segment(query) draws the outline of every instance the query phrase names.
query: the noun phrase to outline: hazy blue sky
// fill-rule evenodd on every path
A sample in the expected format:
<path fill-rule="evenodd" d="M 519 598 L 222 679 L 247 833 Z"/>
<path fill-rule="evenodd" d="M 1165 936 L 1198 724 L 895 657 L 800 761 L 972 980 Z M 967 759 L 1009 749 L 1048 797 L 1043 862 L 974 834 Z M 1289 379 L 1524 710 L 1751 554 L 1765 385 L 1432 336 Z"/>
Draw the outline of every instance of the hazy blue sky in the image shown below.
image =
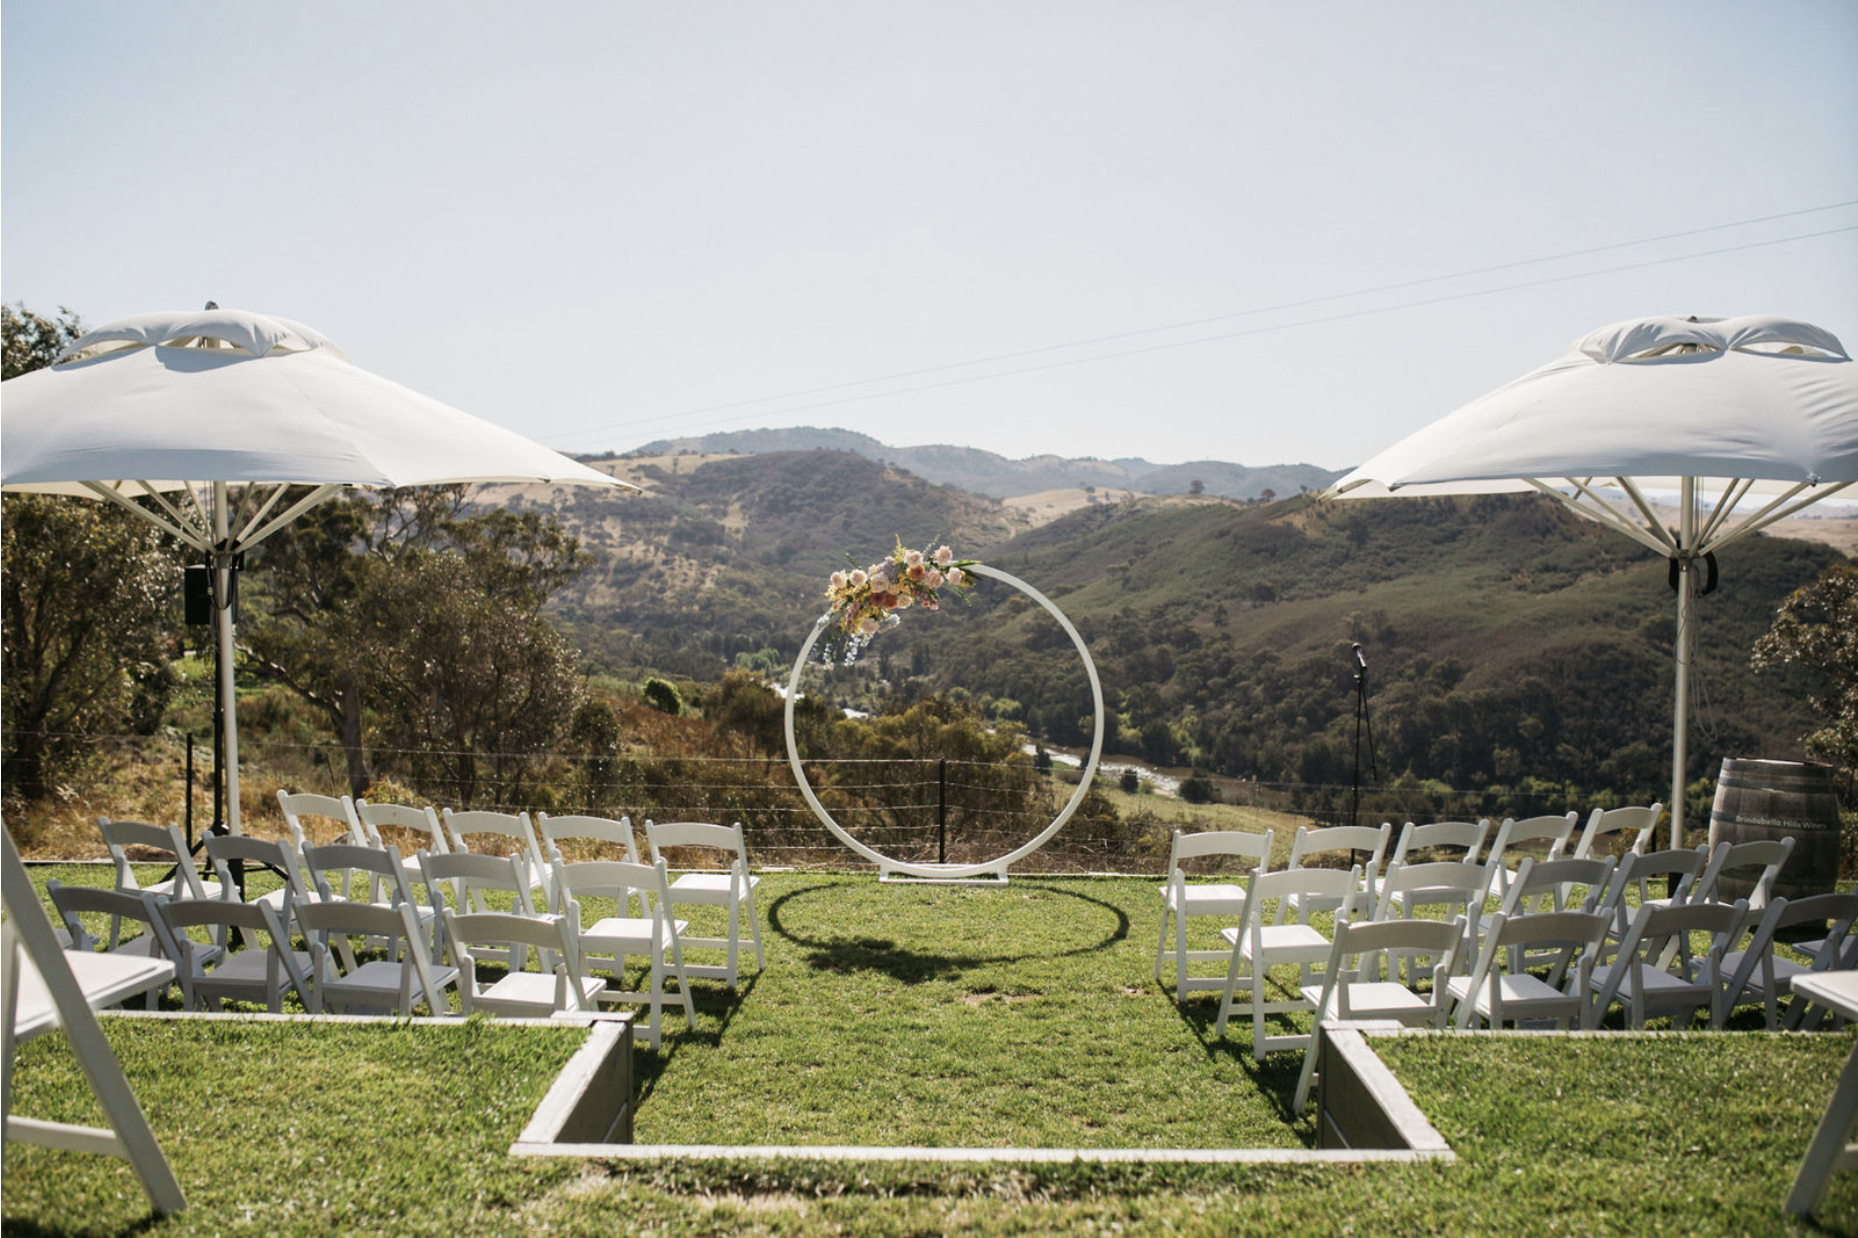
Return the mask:
<path fill-rule="evenodd" d="M 923 3 L 131 4 L 8 0 L 0 14 L 2 296 L 42 311 L 66 304 L 94 323 L 152 309 L 220 304 L 292 316 L 329 334 L 358 363 L 566 450 L 625 450 L 660 436 L 762 425 L 839 424 L 896 444 L 954 442 L 1005 452 L 1346 465 L 1538 363 L 1595 326 L 1648 313 L 1785 313 L 1819 323 L 1858 348 L 1858 3 L 1575 4 Z"/>

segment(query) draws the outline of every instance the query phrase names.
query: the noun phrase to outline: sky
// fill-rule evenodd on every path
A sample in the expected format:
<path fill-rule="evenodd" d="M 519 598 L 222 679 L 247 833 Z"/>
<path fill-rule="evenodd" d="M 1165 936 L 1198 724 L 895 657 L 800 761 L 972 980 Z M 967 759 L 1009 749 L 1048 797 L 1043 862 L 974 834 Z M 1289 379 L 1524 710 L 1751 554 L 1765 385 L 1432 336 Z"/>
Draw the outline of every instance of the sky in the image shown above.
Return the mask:
<path fill-rule="evenodd" d="M 1347 466 L 1564 350 L 1595 327 L 1641 315 L 1779 313 L 1818 323 L 1858 349 L 1858 4 L 1632 4 L 1065 2 L 361 3 L 294 5 L 8 0 L 0 11 L 0 297 L 43 313 L 66 305 L 92 325 L 144 311 L 220 305 L 277 314 L 317 327 L 358 364 L 568 452 L 627 451 L 659 438 L 765 426 L 836 425 L 900 445 L 955 443 L 1004 453 Z"/>

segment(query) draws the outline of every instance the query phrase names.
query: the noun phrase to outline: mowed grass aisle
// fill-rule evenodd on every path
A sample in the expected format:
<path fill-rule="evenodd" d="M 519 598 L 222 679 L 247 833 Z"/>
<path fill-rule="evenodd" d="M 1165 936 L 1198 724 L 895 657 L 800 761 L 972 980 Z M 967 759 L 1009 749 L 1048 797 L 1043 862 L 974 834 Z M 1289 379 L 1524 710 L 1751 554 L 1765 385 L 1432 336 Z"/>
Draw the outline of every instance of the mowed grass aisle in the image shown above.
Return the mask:
<path fill-rule="evenodd" d="M 1301 1059 L 1285 1053 L 1259 1067 L 1250 1059 L 1250 1022 L 1238 1021 L 1223 1043 L 1211 1036 L 1218 995 L 1199 994 L 1183 1011 L 1152 980 L 1160 902 L 1153 879 L 1016 878 L 1004 888 L 877 883 L 872 877 L 792 874 L 761 884 L 769 967 L 730 1000 L 719 983 L 699 981 L 699 1032 L 688 1036 L 676 1007 L 668 1009 L 666 1053 L 641 1058 L 642 1101 L 635 1134 L 640 1143 L 872 1145 L 1070 1148 L 1301 1147 L 1312 1137 L 1308 1118 L 1290 1124 L 1286 1111 Z M 1196 945 L 1216 944 L 1211 925 L 1195 925 Z"/>

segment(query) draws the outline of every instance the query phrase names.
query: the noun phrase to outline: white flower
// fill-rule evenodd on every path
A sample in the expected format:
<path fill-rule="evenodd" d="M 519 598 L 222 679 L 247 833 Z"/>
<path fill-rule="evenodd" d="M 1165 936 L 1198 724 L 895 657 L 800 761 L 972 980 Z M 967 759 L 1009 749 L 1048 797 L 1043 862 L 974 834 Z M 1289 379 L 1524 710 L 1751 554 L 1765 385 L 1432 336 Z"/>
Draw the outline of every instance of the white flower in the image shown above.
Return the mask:
<path fill-rule="evenodd" d="M 903 593 L 898 596 L 895 609 L 905 609 L 911 606 L 913 602 L 912 595 L 908 593 Z"/>
<path fill-rule="evenodd" d="M 953 553 L 950 547 L 944 543 L 934 553 L 934 560 L 937 565 L 945 568 L 952 562 Z"/>
<path fill-rule="evenodd" d="M 945 579 L 944 575 L 939 571 L 932 568 L 927 574 L 924 582 L 929 589 L 936 589 L 942 587 Z"/>
<path fill-rule="evenodd" d="M 960 568 L 950 568 L 946 574 L 945 578 L 947 583 L 952 586 L 959 587 L 964 584 L 966 576 Z"/>
<path fill-rule="evenodd" d="M 867 573 L 861 569 L 854 569 L 850 574 L 849 579 L 849 583 L 855 588 L 864 586 L 868 581 Z"/>
<path fill-rule="evenodd" d="M 867 617 L 859 622 L 859 633 L 866 636 L 874 635 L 877 631 L 879 626 L 878 619 L 871 617 Z"/>
<path fill-rule="evenodd" d="M 917 550 L 910 550 L 906 553 L 904 561 L 906 566 L 915 567 L 923 562 L 923 556 L 921 552 Z"/>
<path fill-rule="evenodd" d="M 835 590 L 841 589 L 845 587 L 847 582 L 847 578 L 845 573 L 841 571 L 836 571 L 831 574 L 830 581 L 830 586 Z"/>

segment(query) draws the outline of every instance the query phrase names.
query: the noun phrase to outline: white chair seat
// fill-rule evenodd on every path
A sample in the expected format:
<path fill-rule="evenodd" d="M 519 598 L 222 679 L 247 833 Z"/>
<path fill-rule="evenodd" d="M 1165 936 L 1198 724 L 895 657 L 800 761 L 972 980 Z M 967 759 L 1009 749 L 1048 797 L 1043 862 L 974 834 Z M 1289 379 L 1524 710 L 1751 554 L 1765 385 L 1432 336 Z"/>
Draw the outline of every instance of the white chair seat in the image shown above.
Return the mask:
<path fill-rule="evenodd" d="M 216 983 L 234 982 L 244 984 L 261 983 L 266 979 L 269 950 L 252 948 L 237 952 L 229 956 L 197 983 L 210 987 Z M 291 951 L 292 957 L 304 974 L 308 974 L 312 966 L 310 955 L 302 951 Z"/>
<path fill-rule="evenodd" d="M 726 906 L 732 895 L 732 875 L 726 872 L 684 873 L 671 883 L 670 889 L 677 900 L 690 902 L 707 901 Z M 747 879 L 747 885 L 751 891 L 758 886 L 759 877 L 751 875 Z"/>
<path fill-rule="evenodd" d="M 608 917 L 581 931 L 580 938 L 585 952 L 598 953 L 616 946 L 631 946 L 627 953 L 643 953 L 651 948 L 656 934 L 659 947 L 669 946 L 672 935 L 672 928 L 646 917 Z M 672 921 L 676 933 L 682 934 L 688 926 L 685 920 Z M 660 925 L 654 934 L 654 924 Z"/>
<path fill-rule="evenodd" d="M 403 964 L 384 960 L 374 960 L 361 965 L 338 980 L 322 982 L 324 1000 L 394 1009 L 399 1005 L 404 973 Z M 454 967 L 431 964 L 430 972 L 436 988 L 441 989 L 457 980 L 459 971 Z M 421 995 L 415 992 L 415 1001 L 419 1000 Z"/>
<path fill-rule="evenodd" d="M 1506 1015 L 1510 1017 L 1529 1017 L 1532 1010 L 1549 1010 L 1578 1006 L 1580 1000 L 1569 995 L 1528 973 L 1505 973 L 1499 977 L 1499 989 Z M 1463 1002 L 1471 991 L 1472 977 L 1456 976 L 1448 980 L 1447 989 L 1455 1002 Z M 1480 985 L 1476 993 L 1475 1008 L 1482 1017 L 1489 1018 L 1491 1009 L 1487 985 Z"/>
<path fill-rule="evenodd" d="M 1281 925 L 1262 925 L 1260 929 L 1264 951 L 1272 965 L 1319 963 L 1327 960 L 1333 943 L 1311 925 L 1296 923 Z M 1222 938 L 1239 947 L 1242 959 L 1253 959 L 1253 941 L 1236 928 L 1228 928 L 1221 931 Z"/>
<path fill-rule="evenodd" d="M 1187 915 L 1238 915 L 1242 913 L 1246 895 L 1244 887 L 1234 884 L 1186 885 L 1184 901 Z M 1177 911 L 1170 886 L 1160 886 L 1160 890 L 1166 911 Z"/>
<path fill-rule="evenodd" d="M 1349 1000 L 1352 1018 L 1385 1018 L 1398 1019 L 1407 1014 L 1427 1018 L 1435 1016 L 1438 1008 L 1402 983 L 1390 981 L 1354 982 L 1349 987 Z M 1302 988 L 1303 996 L 1313 1006 L 1319 1006 L 1325 989 L 1325 985 L 1309 985 Z M 1317 1020 L 1335 1017 L 1334 1002 L 1332 1008 L 1318 1011 Z"/>
<path fill-rule="evenodd" d="M 493 1008 L 501 1004 L 525 1007 L 548 1006 L 554 1002 L 557 990 L 557 978 L 553 973 L 518 972 L 508 974 L 474 996 L 477 1004 Z M 598 999 L 607 985 L 598 977 L 581 977 L 580 984 L 583 995 L 589 1007 Z"/>
<path fill-rule="evenodd" d="M 177 877 L 140 888 L 161 898 L 184 898 L 194 896 L 183 878 Z M 223 887 L 218 881 L 202 879 L 201 886 L 204 898 L 219 898 L 223 896 Z"/>

